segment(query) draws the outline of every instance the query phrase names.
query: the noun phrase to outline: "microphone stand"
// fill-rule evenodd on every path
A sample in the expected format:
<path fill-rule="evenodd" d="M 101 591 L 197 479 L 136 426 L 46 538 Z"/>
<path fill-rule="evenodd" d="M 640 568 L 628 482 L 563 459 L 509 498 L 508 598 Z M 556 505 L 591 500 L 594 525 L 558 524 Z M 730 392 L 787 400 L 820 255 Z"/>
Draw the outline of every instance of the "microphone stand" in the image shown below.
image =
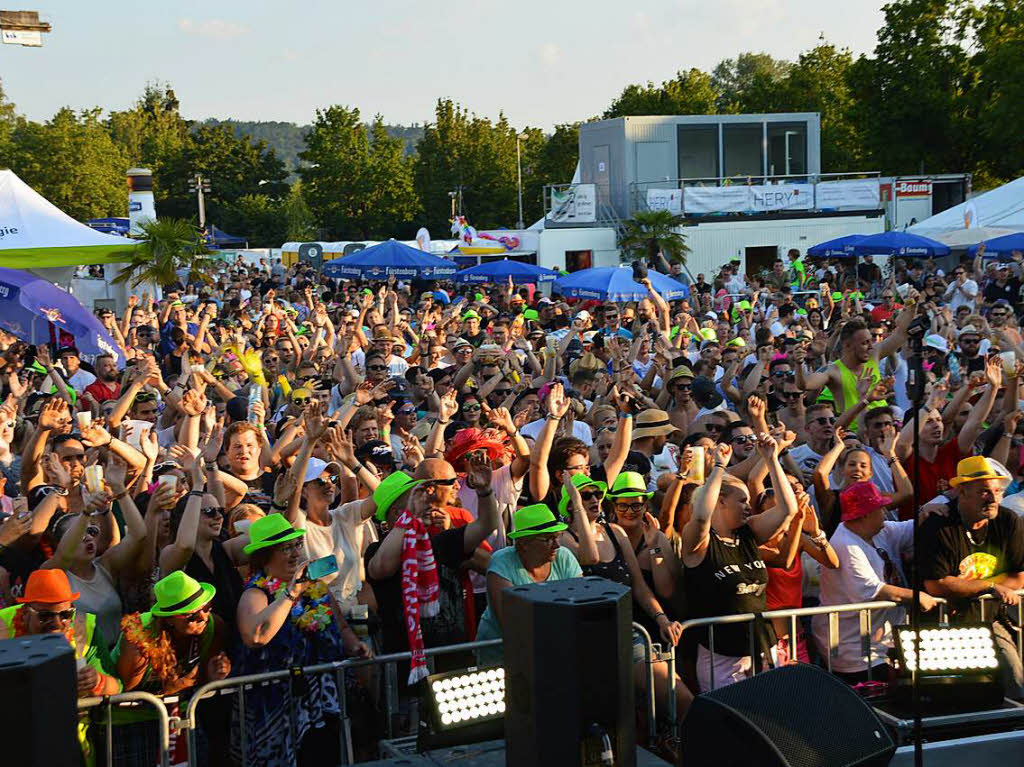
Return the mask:
<path fill-rule="evenodd" d="M 920 638 L 920 582 L 918 572 L 918 557 L 920 549 L 919 526 L 919 418 L 924 399 L 923 342 L 924 329 L 916 319 L 907 332 L 911 353 L 908 362 L 908 379 L 907 392 L 913 409 L 912 418 L 913 427 L 912 446 L 914 461 L 912 481 L 913 545 L 914 553 L 911 562 L 912 597 L 911 614 L 911 625 L 919 658 Z M 911 672 L 914 756 L 914 767 L 923 767 L 923 755 L 919 668 L 916 662 Z"/>

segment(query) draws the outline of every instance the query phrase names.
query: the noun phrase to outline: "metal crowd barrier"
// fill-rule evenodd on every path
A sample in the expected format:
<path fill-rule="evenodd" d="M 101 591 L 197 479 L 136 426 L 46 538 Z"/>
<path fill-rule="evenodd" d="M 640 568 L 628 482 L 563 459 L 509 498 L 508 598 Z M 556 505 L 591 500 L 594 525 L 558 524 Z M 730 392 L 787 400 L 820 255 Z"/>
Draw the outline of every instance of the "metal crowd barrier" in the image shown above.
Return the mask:
<path fill-rule="evenodd" d="M 148 692 L 136 691 L 103 697 L 90 697 L 78 699 L 77 704 L 79 712 L 104 707 L 106 715 L 105 720 L 106 767 L 115 767 L 113 756 L 113 729 L 112 712 L 115 707 L 137 706 L 141 704 L 148 704 L 155 709 L 157 716 L 159 744 L 159 755 L 154 753 L 153 757 L 159 756 L 161 767 L 169 767 L 170 759 L 170 718 L 164 700 Z"/>

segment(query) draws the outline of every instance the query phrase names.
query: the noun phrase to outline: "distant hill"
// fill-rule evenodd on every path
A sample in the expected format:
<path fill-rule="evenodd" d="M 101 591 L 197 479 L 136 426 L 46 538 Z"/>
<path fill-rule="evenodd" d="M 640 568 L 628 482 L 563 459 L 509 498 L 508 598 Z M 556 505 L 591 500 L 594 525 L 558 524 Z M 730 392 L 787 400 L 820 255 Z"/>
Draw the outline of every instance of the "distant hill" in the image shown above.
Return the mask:
<path fill-rule="evenodd" d="M 300 165 L 298 154 L 305 149 L 304 137 L 310 129 L 309 125 L 300 126 L 290 122 L 272 121 L 254 121 L 220 120 L 209 117 L 202 124 L 213 125 L 225 124 L 232 127 L 238 136 L 247 135 L 258 141 L 263 140 L 274 149 L 279 158 L 283 161 L 291 173 Z M 386 125 L 389 134 L 404 140 L 406 154 L 414 154 L 415 144 L 423 134 L 423 126 Z"/>

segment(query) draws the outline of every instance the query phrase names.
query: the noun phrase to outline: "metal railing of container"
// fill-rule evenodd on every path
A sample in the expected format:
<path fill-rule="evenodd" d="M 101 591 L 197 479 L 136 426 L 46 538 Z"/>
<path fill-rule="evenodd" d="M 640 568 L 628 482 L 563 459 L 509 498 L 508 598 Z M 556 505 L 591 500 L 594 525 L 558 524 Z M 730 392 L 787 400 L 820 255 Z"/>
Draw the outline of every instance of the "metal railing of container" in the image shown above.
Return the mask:
<path fill-rule="evenodd" d="M 767 186 L 791 183 L 811 184 L 815 190 L 813 206 L 807 211 L 812 212 L 826 209 L 818 206 L 817 193 L 817 183 L 865 179 L 879 179 L 882 175 L 877 171 L 857 172 L 774 175 L 759 175 L 747 176 L 668 178 L 657 180 L 630 183 L 628 191 L 629 216 L 637 212 L 651 210 L 647 202 L 647 191 L 653 189 L 668 189 L 685 190 L 686 186 L 697 187 L 708 187 Z M 685 216 L 694 214 L 686 210 L 685 193 L 680 201 L 679 214 Z M 875 209 L 880 209 L 884 206 L 880 197 Z"/>
<path fill-rule="evenodd" d="M 111 714 L 115 707 L 136 707 L 141 704 L 148 704 L 155 709 L 157 717 L 159 744 L 159 757 L 161 767 L 169 767 L 170 759 L 170 742 L 171 720 L 164 700 L 150 693 L 139 691 L 135 691 L 109 696 L 80 698 L 77 702 L 78 710 L 82 712 L 103 707 L 106 711 L 104 726 L 105 734 L 106 754 L 105 767 L 121 767 L 114 764 L 113 745 L 113 723 Z"/>

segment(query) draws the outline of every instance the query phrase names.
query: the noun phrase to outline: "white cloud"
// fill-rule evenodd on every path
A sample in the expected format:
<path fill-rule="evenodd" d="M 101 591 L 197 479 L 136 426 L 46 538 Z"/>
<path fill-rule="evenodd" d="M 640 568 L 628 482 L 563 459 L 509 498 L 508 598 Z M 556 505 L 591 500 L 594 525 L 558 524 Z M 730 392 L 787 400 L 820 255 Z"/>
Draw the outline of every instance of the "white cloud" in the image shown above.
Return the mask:
<path fill-rule="evenodd" d="M 216 19 L 196 20 L 186 17 L 179 19 L 178 25 L 180 30 L 190 35 L 213 39 L 224 40 L 237 38 L 247 34 L 252 30 L 246 25 L 222 19 Z"/>
<path fill-rule="evenodd" d="M 554 66 L 560 63 L 563 53 L 562 48 L 556 43 L 542 43 L 538 48 L 538 54 L 541 61 L 548 66 Z"/>

